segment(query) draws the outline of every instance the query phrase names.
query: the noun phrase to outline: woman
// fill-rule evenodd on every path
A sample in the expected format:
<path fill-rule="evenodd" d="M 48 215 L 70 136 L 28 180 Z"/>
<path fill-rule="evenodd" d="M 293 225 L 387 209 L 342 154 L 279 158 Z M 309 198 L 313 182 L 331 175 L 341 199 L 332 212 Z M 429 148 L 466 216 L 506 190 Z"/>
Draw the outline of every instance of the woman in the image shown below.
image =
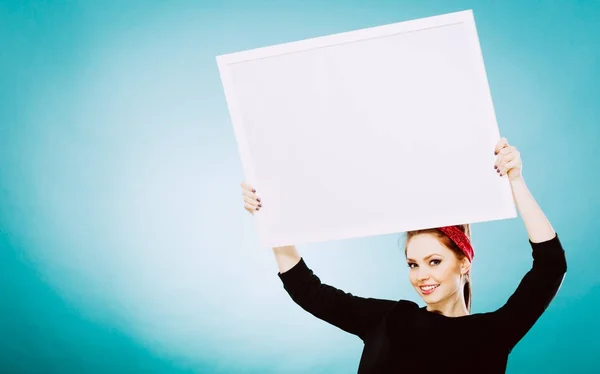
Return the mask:
<path fill-rule="evenodd" d="M 408 232 L 405 246 L 410 282 L 427 305 L 421 308 L 413 302 L 405 300 L 397 301 L 358 297 L 322 283 L 307 266 L 293 245 L 273 248 L 283 286 L 296 303 L 315 316 L 361 338 L 365 344 L 359 367 L 358 373 L 505 373 L 509 353 L 541 316 L 558 291 L 567 269 L 564 251 L 556 233 L 530 193 L 521 174 L 522 164 L 519 152 L 504 139 L 500 139 L 494 151 L 497 156 L 494 166 L 500 177 L 506 175 L 510 183 L 515 203 L 526 228 L 532 250 L 533 266 L 524 277 L 516 290 L 502 307 L 492 312 L 470 314 L 470 286 L 469 271 L 474 256 L 468 224 Z M 263 206 L 252 186 L 242 184 L 246 209 L 253 214 Z"/>

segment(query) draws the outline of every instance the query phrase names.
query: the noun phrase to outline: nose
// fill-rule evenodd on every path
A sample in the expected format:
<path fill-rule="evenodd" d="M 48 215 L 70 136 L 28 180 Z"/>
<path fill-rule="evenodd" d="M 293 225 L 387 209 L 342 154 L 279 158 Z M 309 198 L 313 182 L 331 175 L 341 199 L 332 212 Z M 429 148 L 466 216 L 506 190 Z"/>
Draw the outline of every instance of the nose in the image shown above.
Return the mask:
<path fill-rule="evenodd" d="M 421 267 L 420 267 L 417 273 L 417 279 L 420 281 L 424 281 L 428 279 L 429 279 L 430 275 L 428 270 Z"/>

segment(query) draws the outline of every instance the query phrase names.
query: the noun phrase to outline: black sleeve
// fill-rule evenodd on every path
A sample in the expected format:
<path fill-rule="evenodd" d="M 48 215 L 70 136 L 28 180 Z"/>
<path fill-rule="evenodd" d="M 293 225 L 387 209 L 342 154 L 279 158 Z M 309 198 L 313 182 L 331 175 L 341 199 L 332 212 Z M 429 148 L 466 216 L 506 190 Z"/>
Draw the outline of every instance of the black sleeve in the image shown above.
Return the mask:
<path fill-rule="evenodd" d="M 496 316 L 500 319 L 497 325 L 499 335 L 509 351 L 515 346 L 532 327 L 547 308 L 557 293 L 563 281 L 567 268 L 565 253 L 557 234 L 553 239 L 538 243 L 529 242 L 532 248 L 533 264 L 532 268 L 524 277 L 516 290 L 508 300 L 505 305 L 496 311 Z"/>
<path fill-rule="evenodd" d="M 306 265 L 302 257 L 298 264 L 286 272 L 278 274 L 283 283 L 284 288 L 296 304 L 316 317 L 345 331 L 358 336 L 364 341 L 367 331 L 376 324 L 395 303 L 395 301 L 379 299 L 358 297 L 323 283 Z"/>

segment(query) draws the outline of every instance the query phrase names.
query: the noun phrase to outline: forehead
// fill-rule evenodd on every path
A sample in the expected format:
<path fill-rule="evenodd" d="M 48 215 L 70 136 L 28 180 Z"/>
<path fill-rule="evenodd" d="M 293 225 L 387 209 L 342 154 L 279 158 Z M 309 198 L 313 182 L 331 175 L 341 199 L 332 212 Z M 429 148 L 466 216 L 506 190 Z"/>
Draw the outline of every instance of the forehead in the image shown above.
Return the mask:
<path fill-rule="evenodd" d="M 406 252 L 407 254 L 407 258 L 417 260 L 424 258 L 432 254 L 436 253 L 445 256 L 451 255 L 452 251 L 446 247 L 433 235 L 424 233 L 414 236 L 408 243 Z"/>

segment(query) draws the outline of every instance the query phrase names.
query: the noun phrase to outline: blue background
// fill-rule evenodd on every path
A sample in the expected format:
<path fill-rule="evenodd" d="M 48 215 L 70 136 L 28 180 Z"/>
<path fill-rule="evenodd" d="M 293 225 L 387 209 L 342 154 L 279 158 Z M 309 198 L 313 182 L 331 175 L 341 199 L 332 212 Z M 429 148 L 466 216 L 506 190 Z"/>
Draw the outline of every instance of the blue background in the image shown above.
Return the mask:
<path fill-rule="evenodd" d="M 271 249 L 259 247 L 254 220 L 243 208 L 240 185 L 244 177 L 215 59 L 216 55 L 473 8 L 501 133 L 522 152 L 525 180 L 561 237 L 568 253 L 569 273 L 555 301 L 509 358 L 508 373 L 600 373 L 597 361 L 599 332 L 600 276 L 598 269 L 600 195 L 597 144 L 600 134 L 600 1 L 114 1 L 20 1 L 0 1 L 0 372 L 6 373 L 355 373 L 362 348 L 360 340 L 318 320 L 296 306 L 281 287 Z M 362 296 L 418 300 L 408 281 L 398 234 L 300 246 L 300 253 L 323 281 Z M 473 225 L 477 257 L 473 271 L 474 313 L 502 306 L 531 265 L 530 249 L 521 219 Z M 432 341 L 429 350 L 442 350 L 450 341 Z M 460 171 L 460 159 L 448 165 Z"/>

